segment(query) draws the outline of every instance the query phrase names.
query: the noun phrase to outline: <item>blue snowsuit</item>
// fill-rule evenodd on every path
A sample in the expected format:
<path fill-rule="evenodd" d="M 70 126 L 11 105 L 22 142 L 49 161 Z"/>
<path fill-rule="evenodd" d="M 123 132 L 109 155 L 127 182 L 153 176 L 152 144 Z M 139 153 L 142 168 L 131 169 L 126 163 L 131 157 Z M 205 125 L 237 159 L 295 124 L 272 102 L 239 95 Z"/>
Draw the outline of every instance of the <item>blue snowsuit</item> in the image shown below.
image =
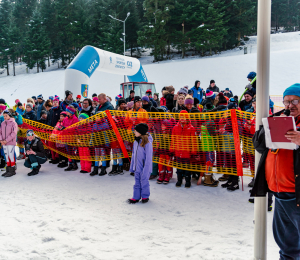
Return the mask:
<path fill-rule="evenodd" d="M 137 140 L 134 142 L 133 147 L 132 157 L 130 167 L 130 172 L 135 172 L 135 183 L 133 187 L 134 190 L 133 195 L 133 199 L 137 200 L 149 198 L 150 194 L 149 178 L 152 172 L 152 166 L 153 148 L 152 144 L 153 140 L 152 136 L 149 133 L 149 143 L 145 145 L 145 148 L 141 147 L 140 144 L 142 141 L 141 139 L 138 144 Z"/>
<path fill-rule="evenodd" d="M 193 91 L 193 98 L 197 98 L 199 100 L 200 104 L 201 104 L 203 97 L 203 89 L 201 87 L 197 88 L 196 87 L 195 85 L 193 88 L 190 89 Z"/>

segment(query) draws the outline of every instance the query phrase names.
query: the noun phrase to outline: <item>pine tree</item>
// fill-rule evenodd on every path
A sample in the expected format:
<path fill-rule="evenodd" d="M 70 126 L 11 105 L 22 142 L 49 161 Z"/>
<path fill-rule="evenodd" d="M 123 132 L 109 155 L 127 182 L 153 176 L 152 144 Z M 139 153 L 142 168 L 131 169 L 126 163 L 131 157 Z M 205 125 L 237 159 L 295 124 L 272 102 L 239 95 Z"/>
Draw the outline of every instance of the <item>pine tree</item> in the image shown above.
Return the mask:
<path fill-rule="evenodd" d="M 7 71 L 7 75 L 9 75 L 9 52 L 8 52 L 10 47 L 9 30 L 9 19 L 11 15 L 12 7 L 12 3 L 8 0 L 2 0 L 0 3 L 0 66 L 1 68 L 5 68 Z"/>
<path fill-rule="evenodd" d="M 171 17 L 170 10 L 174 8 L 173 1 L 169 0 L 145 0 L 144 5 L 145 10 L 146 8 L 145 16 L 148 22 L 143 28 L 143 30 L 138 32 L 139 37 L 138 42 L 139 44 L 147 47 L 152 48 L 152 54 L 154 57 L 154 61 L 163 60 L 166 52 L 166 46 L 170 44 L 170 36 L 167 30 L 167 24 Z"/>
<path fill-rule="evenodd" d="M 42 70 L 46 69 L 45 59 L 47 58 L 49 50 L 50 43 L 39 11 L 36 9 L 33 13 L 33 15 L 27 25 L 29 28 L 25 40 L 25 53 L 24 60 L 29 68 L 31 69 L 35 66 L 37 66 L 37 73 L 41 67 Z"/>

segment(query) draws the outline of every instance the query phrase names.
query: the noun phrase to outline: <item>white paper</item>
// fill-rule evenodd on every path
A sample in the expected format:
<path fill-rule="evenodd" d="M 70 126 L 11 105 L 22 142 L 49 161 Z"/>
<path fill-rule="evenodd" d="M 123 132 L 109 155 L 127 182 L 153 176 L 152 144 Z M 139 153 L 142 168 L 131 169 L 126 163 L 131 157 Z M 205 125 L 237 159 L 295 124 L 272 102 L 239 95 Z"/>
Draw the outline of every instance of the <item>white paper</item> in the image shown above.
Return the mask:
<path fill-rule="evenodd" d="M 262 120 L 265 132 L 266 147 L 267 147 L 270 149 L 280 149 L 295 150 L 299 148 L 299 146 L 293 143 L 289 142 L 272 142 L 269 125 L 268 120 L 268 118 L 263 118 Z M 296 125 L 294 119 L 293 121 L 294 127 L 294 131 L 296 131 Z"/>

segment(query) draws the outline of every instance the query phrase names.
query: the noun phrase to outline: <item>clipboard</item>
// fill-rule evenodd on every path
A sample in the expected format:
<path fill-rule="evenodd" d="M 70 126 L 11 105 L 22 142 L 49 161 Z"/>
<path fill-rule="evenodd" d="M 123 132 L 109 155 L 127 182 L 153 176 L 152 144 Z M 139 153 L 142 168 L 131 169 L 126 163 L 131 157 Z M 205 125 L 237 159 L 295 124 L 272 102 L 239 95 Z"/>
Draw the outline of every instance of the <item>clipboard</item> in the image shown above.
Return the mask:
<path fill-rule="evenodd" d="M 290 142 L 288 143 L 292 142 L 285 137 L 285 136 L 288 131 L 296 131 L 296 127 L 294 117 L 290 116 L 286 117 L 269 117 L 268 120 L 271 137 L 272 142 Z"/>

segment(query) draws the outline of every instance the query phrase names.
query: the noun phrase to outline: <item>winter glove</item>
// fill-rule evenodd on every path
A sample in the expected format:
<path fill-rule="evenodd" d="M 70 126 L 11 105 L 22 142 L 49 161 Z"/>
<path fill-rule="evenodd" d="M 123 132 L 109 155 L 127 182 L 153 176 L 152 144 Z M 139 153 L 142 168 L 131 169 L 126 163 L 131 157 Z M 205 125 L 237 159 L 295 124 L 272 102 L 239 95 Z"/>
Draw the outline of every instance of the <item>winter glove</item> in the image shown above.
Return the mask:
<path fill-rule="evenodd" d="M 249 84 L 244 88 L 250 90 L 253 88 L 251 84 Z"/>

